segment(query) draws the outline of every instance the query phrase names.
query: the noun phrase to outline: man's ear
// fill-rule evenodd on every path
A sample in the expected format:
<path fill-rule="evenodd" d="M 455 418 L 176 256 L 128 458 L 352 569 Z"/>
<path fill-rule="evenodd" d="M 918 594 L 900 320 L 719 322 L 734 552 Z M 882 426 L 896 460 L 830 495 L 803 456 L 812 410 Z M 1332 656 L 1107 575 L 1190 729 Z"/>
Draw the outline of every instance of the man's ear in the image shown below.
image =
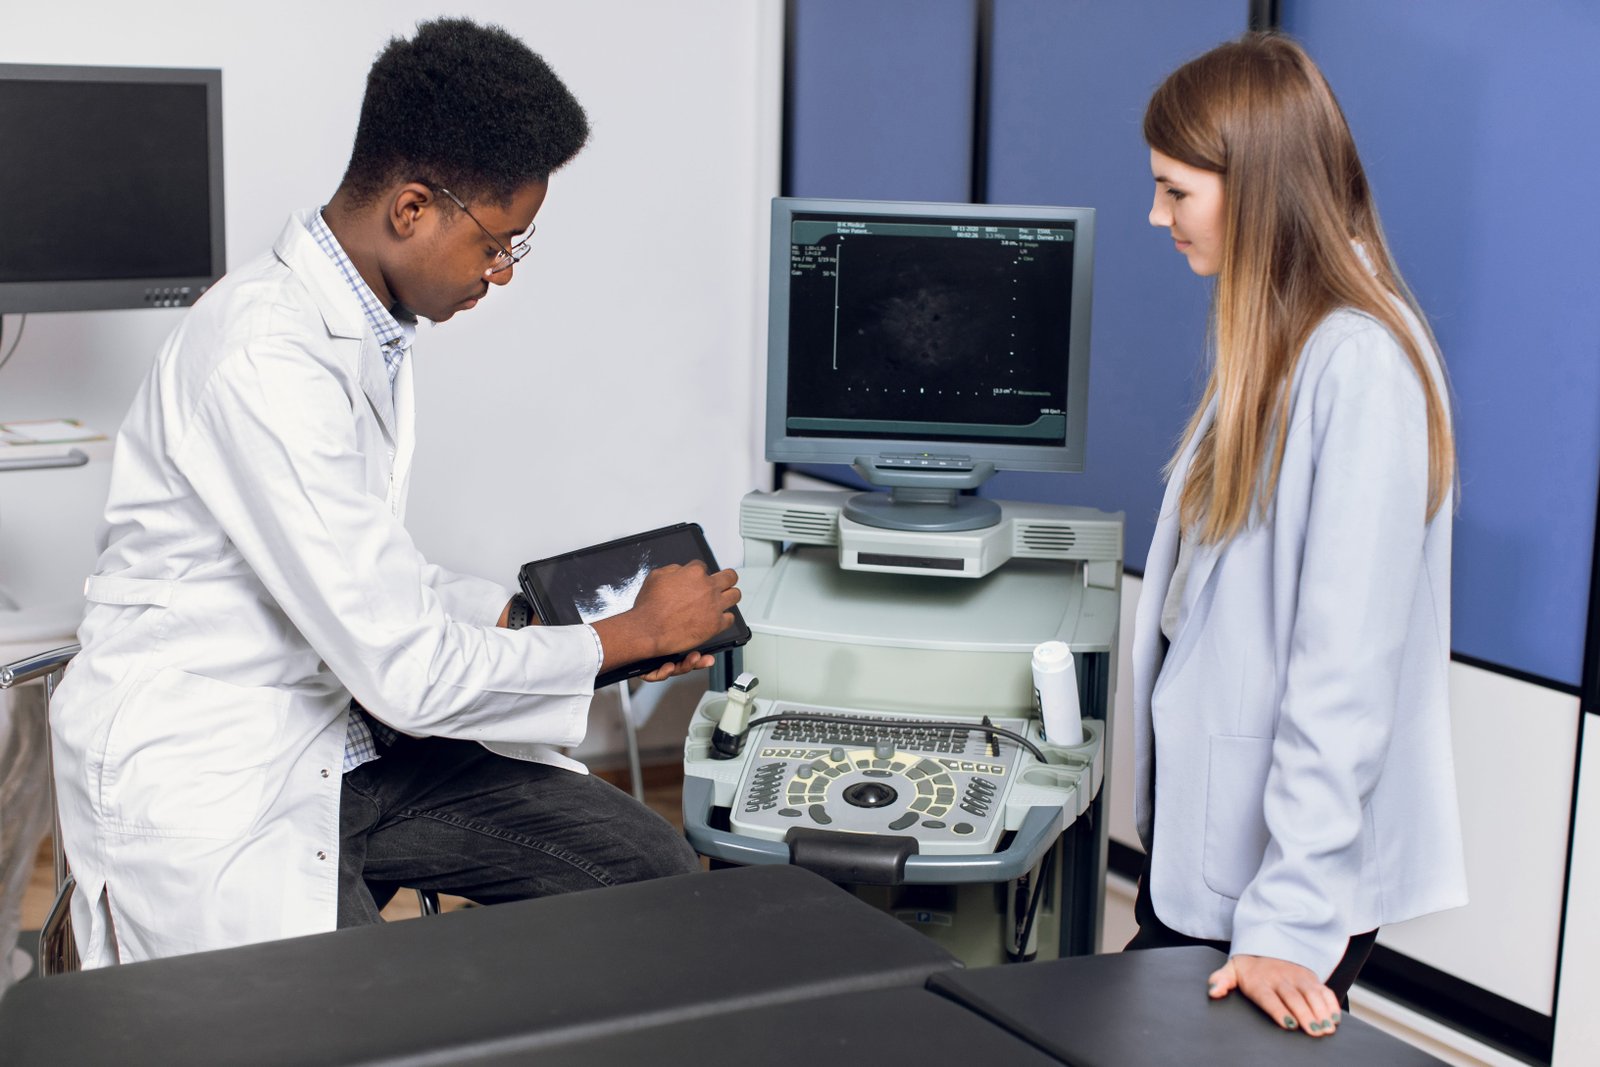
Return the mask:
<path fill-rule="evenodd" d="M 416 182 L 408 182 L 395 190 L 390 199 L 389 223 L 396 236 L 403 239 L 413 236 L 422 220 L 429 212 L 437 210 L 437 202 L 432 191 L 427 185 Z"/>

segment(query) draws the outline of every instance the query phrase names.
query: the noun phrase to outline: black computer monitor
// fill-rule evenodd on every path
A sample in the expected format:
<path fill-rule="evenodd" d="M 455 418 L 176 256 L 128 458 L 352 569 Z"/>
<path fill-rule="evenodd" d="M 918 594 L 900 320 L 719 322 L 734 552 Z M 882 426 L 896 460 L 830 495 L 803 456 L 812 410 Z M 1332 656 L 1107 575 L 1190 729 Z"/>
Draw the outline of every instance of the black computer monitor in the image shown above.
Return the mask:
<path fill-rule="evenodd" d="M 1089 208 L 861 201 L 778 198 L 773 205 L 767 408 L 767 459 L 778 463 L 850 463 L 866 480 L 894 491 L 853 498 L 846 513 L 861 522 L 919 529 L 970 529 L 994 523 L 998 513 L 989 503 L 957 495 L 999 470 L 1072 472 L 1084 469 L 1094 216 Z"/>
<path fill-rule="evenodd" d="M 0 313 L 181 306 L 190 304 L 225 271 L 220 70 L 0 64 L 0 201 L 7 209 L 0 231 Z"/>

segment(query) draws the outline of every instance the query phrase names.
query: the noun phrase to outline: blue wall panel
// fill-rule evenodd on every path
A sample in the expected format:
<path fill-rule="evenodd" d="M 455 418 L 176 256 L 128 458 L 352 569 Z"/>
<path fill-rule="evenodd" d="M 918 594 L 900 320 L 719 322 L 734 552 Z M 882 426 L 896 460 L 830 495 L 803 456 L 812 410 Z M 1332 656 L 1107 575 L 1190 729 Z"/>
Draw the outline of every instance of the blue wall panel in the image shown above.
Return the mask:
<path fill-rule="evenodd" d="M 1590 135 L 1600 83 L 1600 5 L 1569 0 L 1517 6 L 1484 0 L 1282 0 L 1283 27 L 1303 40 L 1325 68 L 1348 113 L 1399 261 L 1439 334 L 1456 392 L 1463 490 L 1456 532 L 1455 651 L 1569 686 L 1580 682 L 1600 471 L 1600 252 L 1587 193 L 1600 169 L 1600 139 Z M 1127 563 L 1142 568 L 1161 492 L 1160 472 L 1202 383 L 1207 288 L 1146 222 L 1151 186 L 1138 122 L 1149 93 L 1171 67 L 1245 28 L 1246 0 L 1095 2 L 1084 0 L 995 0 L 987 123 L 987 198 L 993 202 L 1079 204 L 1099 210 L 1087 470 L 1082 476 L 1001 475 L 985 489 L 988 495 L 1082 503 L 1128 513 Z M 964 201 L 971 186 L 976 27 L 971 0 L 794 0 L 789 192 L 797 195 Z"/>
<path fill-rule="evenodd" d="M 1282 22 L 1315 56 L 1341 99 L 1368 170 L 1397 259 L 1436 330 L 1456 391 L 1462 493 L 1455 538 L 1453 644 L 1458 652 L 1570 685 L 1580 681 L 1595 530 L 1597 475 L 1600 470 L 1600 237 L 1594 212 L 1600 155 L 1595 116 L 1600 88 L 1600 5 L 1572 0 L 1511 4 L 1489 0 L 1282 0 Z"/>
<path fill-rule="evenodd" d="M 797 196 L 966 202 L 970 198 L 976 61 L 976 4 L 969 0 L 794 0 L 791 11 L 787 193 Z"/>
<path fill-rule="evenodd" d="M 971 198 L 977 78 L 977 6 L 975 0 L 792 0 L 790 10 L 786 196 L 966 202 Z M 863 487 L 867 484 L 846 466 L 798 465 L 799 471 Z"/>
<path fill-rule="evenodd" d="M 1002 474 L 988 484 L 984 495 L 1085 504 L 1126 513 L 1127 566 L 1142 571 L 1164 486 L 1160 473 L 1204 384 L 1204 349 L 1209 283 L 1192 274 L 1166 234 L 1147 224 L 1153 186 L 1140 122 L 1150 94 L 1170 70 L 1208 48 L 1246 30 L 1248 7 L 1244 0 L 1064 3 L 1059 0 L 995 0 L 988 148 L 988 199 L 993 202 L 1081 205 L 1097 209 L 1093 326 L 1086 471 L 1074 476 Z"/>

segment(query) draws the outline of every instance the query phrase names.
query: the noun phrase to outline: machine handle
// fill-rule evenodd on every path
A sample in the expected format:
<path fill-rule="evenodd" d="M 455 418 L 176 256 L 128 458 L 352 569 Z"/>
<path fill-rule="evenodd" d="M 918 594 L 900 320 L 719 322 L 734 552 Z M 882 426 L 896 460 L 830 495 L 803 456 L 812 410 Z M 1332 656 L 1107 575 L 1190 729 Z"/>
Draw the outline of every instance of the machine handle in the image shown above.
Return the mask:
<path fill-rule="evenodd" d="M 916 855 L 905 860 L 904 884 L 992 883 L 1010 881 L 1030 871 L 1067 827 L 1066 816 L 1061 807 L 1036 806 L 1029 809 L 1009 846 L 1001 852 L 977 855 Z M 708 779 L 688 775 L 683 784 L 683 810 L 686 835 L 696 850 L 712 859 L 740 865 L 779 864 L 791 862 L 787 844 L 711 828 L 709 821 L 714 802 L 714 783 Z"/>
<path fill-rule="evenodd" d="M 1031 871 L 1067 827 L 1064 809 L 1054 806 L 1035 806 L 1028 810 L 1010 845 L 1002 851 L 990 854 L 915 856 L 908 859 L 905 866 L 905 883 L 912 884 L 996 883 L 1013 880 Z"/>
<path fill-rule="evenodd" d="M 89 461 L 88 455 L 80 449 L 72 448 L 62 455 L 37 458 L 14 457 L 10 458 L 0 457 L 0 471 L 33 470 L 37 469 L 77 467 L 86 465 Z"/>

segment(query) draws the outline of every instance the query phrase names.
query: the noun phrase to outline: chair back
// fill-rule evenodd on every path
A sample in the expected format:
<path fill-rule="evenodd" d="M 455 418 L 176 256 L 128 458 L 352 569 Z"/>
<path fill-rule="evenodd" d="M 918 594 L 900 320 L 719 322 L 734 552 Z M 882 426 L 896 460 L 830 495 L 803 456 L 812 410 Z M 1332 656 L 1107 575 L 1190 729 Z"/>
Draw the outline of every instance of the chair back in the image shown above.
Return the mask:
<path fill-rule="evenodd" d="M 46 743 L 47 779 L 50 791 L 52 822 L 52 847 L 56 895 L 41 931 L 39 955 L 40 974 L 46 976 L 78 970 L 80 963 L 76 945 L 70 927 L 70 905 L 75 885 L 62 845 L 59 816 L 57 811 L 51 746 Z M 43 678 L 47 706 L 68 664 L 81 649 L 75 642 L 0 667 L 0 690 Z"/>

